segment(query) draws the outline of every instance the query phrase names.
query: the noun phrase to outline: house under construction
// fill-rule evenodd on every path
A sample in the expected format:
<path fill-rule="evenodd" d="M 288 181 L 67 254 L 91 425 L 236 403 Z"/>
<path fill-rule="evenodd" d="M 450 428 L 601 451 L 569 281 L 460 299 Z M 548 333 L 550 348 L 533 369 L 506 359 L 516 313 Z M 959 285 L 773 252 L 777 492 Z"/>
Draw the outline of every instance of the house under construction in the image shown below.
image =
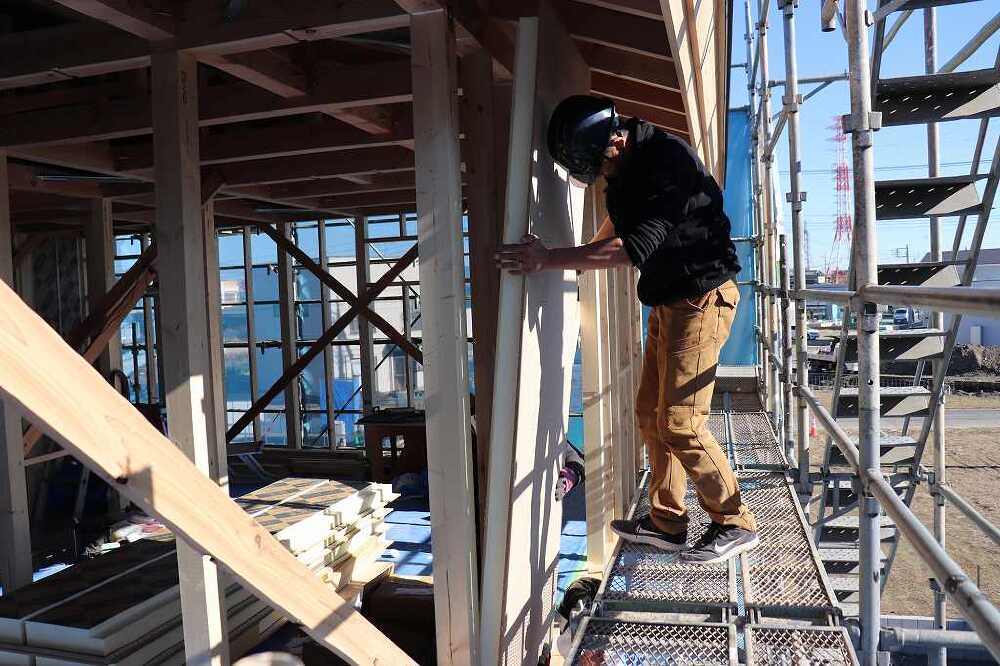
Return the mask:
<path fill-rule="evenodd" d="M 11 0 L 0 7 L 0 352 L 0 665 L 297 663 L 274 639 L 291 626 L 308 635 L 304 663 L 408 664 L 860 664 L 884 663 L 886 653 L 915 646 L 943 665 L 949 648 L 1000 659 L 1000 613 L 945 550 L 945 508 L 956 510 L 1000 544 L 998 529 L 945 482 L 944 378 L 963 313 L 998 314 L 1000 290 L 970 288 L 1000 176 L 1000 151 L 987 141 L 990 118 L 1000 114 L 1000 68 L 956 71 L 1000 26 L 1000 15 L 941 69 L 936 65 L 935 12 L 962 0 L 824 0 L 822 26 L 804 26 L 825 49 L 848 49 L 850 102 L 842 121 L 851 145 L 854 207 L 849 285 L 842 291 L 807 289 L 800 161 L 800 85 L 844 85 L 845 76 L 799 80 L 795 0 L 423 0 Z M 741 262 L 741 312 L 719 371 L 710 428 L 726 449 L 760 529 L 761 547 L 721 565 L 688 566 L 673 553 L 617 542 L 608 523 L 648 511 L 648 478 L 633 405 L 642 359 L 643 320 L 633 269 L 520 276 L 499 272 L 495 249 L 530 232 L 559 247 L 588 241 L 606 217 L 602 182 L 585 188 L 554 164 L 544 144 L 547 119 L 560 99 L 591 92 L 687 141 L 725 190 Z M 875 182 L 873 162 L 881 126 L 924 123 L 935 147 L 937 122 L 979 122 L 970 175 L 940 177 L 934 149 L 926 179 Z M 600 585 L 573 613 L 565 655 L 556 646 L 564 501 L 553 500 L 570 439 L 585 459 L 585 547 L 575 556 Z M 884 627 L 879 598 L 901 540 L 912 542 L 935 582 L 933 628 Z M 843 306 L 832 411 L 815 396 L 808 382 L 806 300 Z M 930 263 L 878 266 L 876 219 L 925 218 L 932 232 Z M 880 61 L 903 22 L 923 15 L 927 44 L 923 75 L 882 79 Z M 414 487 L 429 498 L 410 551 L 386 537 L 400 497 Z M 880 332 L 878 304 L 919 305 L 935 311 L 929 329 Z M 879 364 L 900 358 L 919 362 L 913 388 L 881 389 Z M 971 237 L 961 260 L 943 260 L 940 217 L 960 217 L 951 257 Z M 922 419 L 912 436 L 888 438 L 879 430 L 881 416 Z M 922 526 L 909 508 L 916 492 L 930 491 L 937 503 L 933 526 Z M 810 415 L 826 433 L 820 470 L 809 469 Z M 784 69 L 768 61 L 767 35 L 782 23 Z M 788 193 L 781 193 L 774 149 L 788 140 Z M 741 83 L 745 70 L 749 106 L 730 112 L 729 89 Z M 404 564 L 426 555 L 427 577 L 405 577 Z M 949 603 L 968 621 L 957 631 L 945 618 Z M 837 418 L 858 416 L 859 436 L 847 435 Z M 844 381 L 847 364 L 857 364 L 857 385 Z M 692 525 L 703 522 L 691 489 Z M 782 200 L 792 207 L 786 234 Z"/>

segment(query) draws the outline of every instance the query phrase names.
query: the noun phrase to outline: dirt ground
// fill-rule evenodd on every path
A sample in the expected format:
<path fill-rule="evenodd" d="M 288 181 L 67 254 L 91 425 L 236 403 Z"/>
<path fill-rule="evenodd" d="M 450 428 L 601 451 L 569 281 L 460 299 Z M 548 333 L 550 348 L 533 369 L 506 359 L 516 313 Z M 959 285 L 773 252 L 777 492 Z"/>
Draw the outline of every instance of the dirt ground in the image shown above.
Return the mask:
<path fill-rule="evenodd" d="M 982 513 L 996 523 L 1000 522 L 1000 413 L 997 428 L 966 428 L 946 433 L 946 480 L 951 487 Z M 948 553 L 996 604 L 1000 603 L 1000 548 L 984 535 L 966 517 L 952 506 L 946 511 L 946 544 Z M 933 615 L 933 609 L 931 593 L 928 584 L 930 572 L 904 537 L 883 597 L 883 612 L 906 615 Z M 918 488 L 912 507 L 918 518 L 931 530 L 933 525 L 933 502 L 925 483 Z M 961 400 L 965 408 L 989 408 L 1000 405 L 998 396 L 981 401 L 977 396 L 952 396 L 977 400 Z M 821 430 L 810 456 L 816 470 L 822 457 L 822 443 L 826 441 Z M 933 459 L 933 444 L 925 451 L 924 464 L 928 467 Z M 949 617 L 961 617 L 953 607 L 948 608 Z M 899 434 L 898 430 L 885 429 L 886 434 Z"/>

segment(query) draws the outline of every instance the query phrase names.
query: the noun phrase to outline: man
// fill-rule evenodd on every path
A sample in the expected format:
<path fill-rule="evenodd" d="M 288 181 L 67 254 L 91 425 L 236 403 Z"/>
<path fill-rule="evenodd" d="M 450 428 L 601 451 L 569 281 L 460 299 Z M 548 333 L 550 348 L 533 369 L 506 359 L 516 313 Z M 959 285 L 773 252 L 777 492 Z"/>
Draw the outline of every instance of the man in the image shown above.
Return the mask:
<path fill-rule="evenodd" d="M 590 270 L 632 264 L 639 268 L 638 297 L 650 309 L 641 380 L 635 403 L 639 427 L 645 441 L 651 468 L 650 497 L 651 514 L 631 520 L 614 520 L 610 527 L 624 539 L 680 553 L 681 561 L 702 564 L 719 563 L 759 545 L 755 519 L 741 500 L 738 483 L 725 454 L 707 427 L 720 349 L 728 337 L 740 294 L 733 280 L 740 268 L 730 233 L 730 223 L 723 210 L 722 191 L 686 142 L 638 119 L 621 119 L 610 100 L 584 95 L 567 98 L 555 109 L 548 127 L 548 146 L 553 159 L 579 180 L 591 184 L 600 173 L 606 177 L 607 217 L 592 241 L 579 247 L 548 248 L 536 237 L 528 235 L 520 243 L 499 248 L 497 264 L 516 275 L 545 270 Z M 698 541 L 687 548 L 688 514 L 684 500 L 689 474 L 697 490 L 700 504 L 711 517 L 712 524 Z"/>

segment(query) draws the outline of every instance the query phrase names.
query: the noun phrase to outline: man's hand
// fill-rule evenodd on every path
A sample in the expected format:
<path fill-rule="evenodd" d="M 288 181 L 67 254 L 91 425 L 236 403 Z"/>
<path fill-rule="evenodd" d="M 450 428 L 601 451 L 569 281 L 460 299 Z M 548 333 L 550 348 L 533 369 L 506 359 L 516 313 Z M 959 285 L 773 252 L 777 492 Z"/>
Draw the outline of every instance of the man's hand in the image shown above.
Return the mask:
<path fill-rule="evenodd" d="M 526 234 L 519 243 L 500 246 L 495 256 L 495 260 L 499 268 L 506 270 L 515 275 L 523 275 L 537 272 L 545 269 L 549 255 L 549 250 L 538 237 L 531 234 Z"/>

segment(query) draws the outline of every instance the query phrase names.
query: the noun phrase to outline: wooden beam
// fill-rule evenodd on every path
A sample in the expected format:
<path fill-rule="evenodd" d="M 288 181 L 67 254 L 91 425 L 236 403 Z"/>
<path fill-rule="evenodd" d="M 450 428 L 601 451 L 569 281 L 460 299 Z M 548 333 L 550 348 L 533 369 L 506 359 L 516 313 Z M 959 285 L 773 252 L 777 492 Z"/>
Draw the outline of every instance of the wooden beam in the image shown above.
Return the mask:
<path fill-rule="evenodd" d="M 444 9 L 413 15 L 411 28 L 418 225 L 419 265 L 423 322 L 426 430 L 433 555 L 436 571 L 434 591 L 438 665 L 478 663 L 478 552 L 469 395 L 465 301 L 457 81 L 454 29 Z"/>
<path fill-rule="evenodd" d="M 491 421 L 495 349 L 500 275 L 494 259 L 500 233 L 502 214 L 497 208 L 499 184 L 496 165 L 502 157 L 497 154 L 492 60 L 486 50 L 480 49 L 463 57 L 460 68 L 460 79 L 463 90 L 463 123 L 469 149 L 465 155 L 468 201 L 472 323 L 475 387 L 477 509 L 481 538 L 487 518 L 485 514 Z"/>
<path fill-rule="evenodd" d="M 31 583 L 33 574 L 31 535 L 22 441 L 21 414 L 15 402 L 0 398 L 0 583 L 3 587 L 5 596 L 18 589 Z M 7 156 L 0 150 L 0 282 L 10 290 L 14 287 L 15 270 L 12 245 L 13 231 L 11 224 L 7 180 Z"/>
<path fill-rule="evenodd" d="M 298 360 L 295 300 L 294 296 L 295 280 L 292 255 L 279 244 L 278 265 L 278 303 L 281 338 L 282 371 L 287 372 Z M 301 419 L 302 415 L 297 382 L 290 382 L 284 392 L 284 407 L 286 431 L 286 446 L 291 449 L 298 449 L 302 447 Z M 286 247 L 295 245 L 289 237 L 292 232 L 292 225 L 282 225 L 279 233 Z M 270 225 L 265 225 L 267 229 L 271 229 Z"/>
<path fill-rule="evenodd" d="M 172 38 L 175 31 L 174 21 L 162 14 L 158 14 L 147 7 L 127 0 L 52 0 L 57 4 L 146 40 L 157 41 Z"/>
<path fill-rule="evenodd" d="M 655 20 L 662 21 L 662 15 L 658 0 L 572 0 L 579 4 L 592 6 L 634 15 Z M 580 8 L 580 11 L 585 11 L 585 8 Z"/>
<path fill-rule="evenodd" d="M 85 241 L 88 312 L 95 312 L 100 307 L 105 295 L 115 282 L 114 272 L 115 240 L 111 210 L 112 201 L 104 199 L 91 200 L 91 212 L 89 221 L 85 228 Z M 121 341 L 119 335 L 110 340 L 108 346 L 99 356 L 98 368 L 102 375 L 108 377 L 112 369 L 121 369 Z"/>
<path fill-rule="evenodd" d="M 358 149 L 319 154 L 303 158 L 294 157 L 256 160 L 251 160 L 230 165 L 218 165 L 214 167 L 223 173 L 223 177 L 228 186 L 280 184 L 309 179 L 387 173 L 412 170 L 414 166 L 413 152 L 398 146 Z"/>
<path fill-rule="evenodd" d="M 672 61 L 610 46 L 582 40 L 575 40 L 576 45 L 593 72 L 612 75 L 623 79 L 635 81 L 669 90 L 679 91 L 676 69 Z"/>
<path fill-rule="evenodd" d="M 155 168 L 157 199 L 155 232 L 159 255 L 161 327 L 159 336 L 170 438 L 204 476 L 217 483 L 226 460 L 214 412 L 222 403 L 213 394 L 213 377 L 222 368 L 213 368 L 206 297 L 208 289 L 198 150 L 198 109 L 197 62 L 191 54 L 168 51 L 155 54 L 152 60 Z M 215 562 L 184 539 L 178 539 L 177 549 L 185 651 L 188 662 L 223 666 L 229 662 L 224 593 Z"/>
<path fill-rule="evenodd" d="M 367 320 L 410 356 L 419 362 L 423 363 L 423 352 L 407 339 L 379 314 L 369 308 L 367 303 L 360 300 L 351 290 L 341 283 L 297 246 L 268 224 L 263 224 L 258 227 L 275 242 L 281 251 L 293 257 L 330 289 L 343 301 L 351 306 L 360 305 L 359 316 Z"/>
<path fill-rule="evenodd" d="M 412 122 L 403 116 L 397 121 L 393 132 L 387 136 L 376 136 L 331 118 L 310 118 L 296 117 L 289 122 L 263 127 L 235 127 L 232 131 L 216 132 L 201 131 L 201 162 L 203 166 L 252 160 L 309 155 L 317 153 L 398 145 L 413 139 Z M 146 170 L 153 166 L 152 140 L 132 142 L 115 150 L 114 158 L 117 169 L 125 172 Z M 253 140 L 248 142 L 247 136 L 252 134 Z"/>
<path fill-rule="evenodd" d="M 662 18 L 655 19 L 610 9 L 602 6 L 583 6 L 573 0 L 551 0 L 572 36 L 577 41 L 586 41 L 661 59 L 669 60 L 671 55 L 667 42 Z M 494 11 L 505 18 L 516 19 L 521 16 L 537 15 L 539 0 L 506 0 L 493 6 Z"/>
<path fill-rule="evenodd" d="M 604 371 L 604 360 L 608 354 L 607 341 L 603 333 L 604 322 L 609 316 L 602 294 L 607 292 L 607 271 L 585 271 L 579 278 L 581 321 L 582 399 L 584 415 L 584 442 L 586 485 L 587 570 L 595 575 L 603 572 L 613 546 L 613 534 L 608 526 L 613 515 L 609 498 L 610 486 L 607 481 L 611 467 L 611 454 L 609 450 L 613 445 L 610 424 L 605 416 L 610 412 L 609 400 L 610 382 Z M 603 221 L 603 180 L 587 189 L 582 239 L 584 243 L 591 241 Z"/>
<path fill-rule="evenodd" d="M 360 184 L 331 179 L 324 179 L 266 186 L 262 190 L 258 188 L 247 189 L 234 188 L 238 191 L 245 191 L 251 196 L 255 193 L 264 193 L 276 199 L 285 200 L 307 199 L 328 196 L 335 196 L 368 192 L 382 192 L 400 189 L 411 189 L 415 187 L 415 175 L 413 169 L 388 173 L 372 174 L 370 183 Z"/>
<path fill-rule="evenodd" d="M 592 92 L 606 96 L 616 100 L 631 102 L 659 110 L 668 118 L 671 113 L 675 116 L 678 125 L 682 124 L 686 125 L 686 115 L 683 102 L 680 93 L 649 85 L 639 82 L 599 72 L 591 71 L 591 86 Z"/>
<path fill-rule="evenodd" d="M 391 0 L 350 0 L 334 3 L 317 3 L 309 0 L 263 0 L 245 5 L 237 16 L 228 15 L 223 5 L 212 3 L 188 3 L 186 20 L 177 27 L 175 39 L 157 40 L 156 49 L 175 48 L 189 50 L 200 57 L 250 52 L 319 39 L 330 39 L 381 30 L 404 28 L 409 24 L 409 16 L 399 11 Z M 0 89 L 33 85 L 147 67 L 154 47 L 145 39 L 122 34 L 119 30 L 107 26 L 71 24 L 64 26 L 7 34 L 0 38 L 0 51 L 8 56 L 0 63 Z M 139 11 L 137 3 L 114 0 L 115 6 L 135 17 Z"/>
<path fill-rule="evenodd" d="M 319 208 L 348 211 L 357 208 L 369 208 L 373 206 L 384 205 L 391 206 L 416 203 L 416 189 L 398 189 L 385 192 L 363 193 L 319 198 L 315 200 L 299 200 L 300 204 L 307 205 L 314 202 Z"/>
<path fill-rule="evenodd" d="M 4 284 L 0 289 L 0 394 L 13 401 L 62 446 L 152 516 L 157 517 L 179 537 L 179 542 L 196 544 L 199 552 L 210 554 L 256 594 L 304 626 L 305 631 L 330 650 L 356 664 L 413 664 L 412 660 L 375 629 L 241 509 L 216 484 L 202 474 L 171 442 L 162 436 L 129 403 L 102 379 Z"/>
<path fill-rule="evenodd" d="M 341 67 L 323 80 L 310 95 L 288 98 L 279 98 L 243 85 L 210 87 L 200 106 L 199 125 L 203 127 L 271 118 L 410 101 L 412 97 L 405 68 L 396 63 L 378 64 Z M 152 132 L 150 99 L 132 99 L 104 104 L 98 103 L 21 115 L 8 119 L 0 130 L 0 146 L 52 145 L 87 142 L 148 134 Z"/>
<path fill-rule="evenodd" d="M 363 300 L 357 300 L 312 344 L 305 350 L 301 352 L 295 364 L 286 370 L 251 406 L 229 429 L 226 434 L 226 441 L 229 442 L 242 433 L 259 415 L 308 365 L 315 358 L 359 315 L 369 302 L 373 300 L 401 274 L 417 258 L 417 246 L 413 247 L 401 257 L 386 274 L 364 292 Z"/>
<path fill-rule="evenodd" d="M 622 99 L 614 98 L 616 108 L 622 115 L 637 117 L 654 124 L 688 141 L 690 140 L 690 132 L 685 118 L 672 111 L 668 111 Z"/>

